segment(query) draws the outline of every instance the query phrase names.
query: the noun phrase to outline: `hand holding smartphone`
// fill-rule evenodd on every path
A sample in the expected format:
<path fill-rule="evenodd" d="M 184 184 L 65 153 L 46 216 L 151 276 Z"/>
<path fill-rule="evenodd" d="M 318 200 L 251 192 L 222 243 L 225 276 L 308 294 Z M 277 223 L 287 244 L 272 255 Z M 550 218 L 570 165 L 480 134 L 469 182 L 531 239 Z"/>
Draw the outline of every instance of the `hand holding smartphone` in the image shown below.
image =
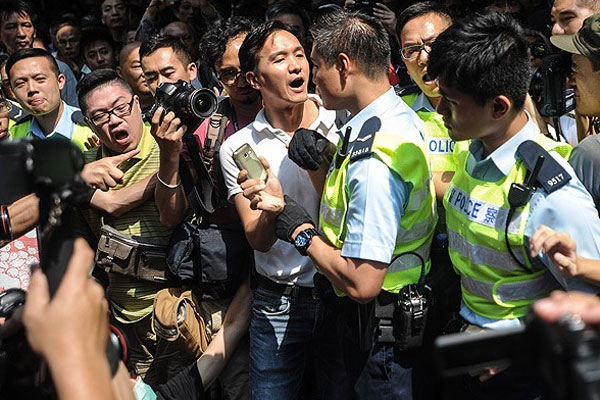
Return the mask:
<path fill-rule="evenodd" d="M 238 167 L 242 170 L 248 171 L 248 179 L 258 179 L 265 182 L 267 178 L 267 172 L 258 158 L 256 154 L 249 144 L 246 143 L 233 152 L 233 157 L 235 162 Z"/>

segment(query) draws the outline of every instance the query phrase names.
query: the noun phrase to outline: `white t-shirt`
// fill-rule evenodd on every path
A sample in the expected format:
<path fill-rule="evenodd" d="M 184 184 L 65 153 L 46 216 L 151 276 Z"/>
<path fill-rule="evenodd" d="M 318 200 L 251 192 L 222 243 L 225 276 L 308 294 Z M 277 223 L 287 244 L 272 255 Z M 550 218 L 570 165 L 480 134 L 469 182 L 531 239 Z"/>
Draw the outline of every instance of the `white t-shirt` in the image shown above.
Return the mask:
<path fill-rule="evenodd" d="M 250 145 L 258 156 L 263 156 L 269 163 L 271 169 L 278 178 L 282 186 L 284 193 L 291 197 L 299 204 L 303 206 L 317 224 L 320 199 L 315 190 L 306 171 L 300 168 L 288 158 L 288 146 L 292 137 L 280 129 L 273 128 L 267 120 L 263 109 L 258 113 L 254 122 L 235 133 L 222 144 L 219 154 L 224 179 L 227 187 L 229 200 L 242 191 L 237 182 L 237 178 L 240 171 L 233 158 L 233 152 L 246 143 Z M 300 255 L 293 245 L 278 239 L 267 253 L 255 251 L 256 272 L 276 282 L 285 284 L 294 283 L 301 286 L 313 287 L 312 279 L 315 272 L 314 265 L 310 258 Z M 320 132 L 332 142 L 337 143 L 339 139 L 335 123 L 336 113 L 319 106 L 319 116 L 308 128 Z M 320 101 L 318 97 L 310 95 L 308 101 L 313 101 L 319 105 Z"/>

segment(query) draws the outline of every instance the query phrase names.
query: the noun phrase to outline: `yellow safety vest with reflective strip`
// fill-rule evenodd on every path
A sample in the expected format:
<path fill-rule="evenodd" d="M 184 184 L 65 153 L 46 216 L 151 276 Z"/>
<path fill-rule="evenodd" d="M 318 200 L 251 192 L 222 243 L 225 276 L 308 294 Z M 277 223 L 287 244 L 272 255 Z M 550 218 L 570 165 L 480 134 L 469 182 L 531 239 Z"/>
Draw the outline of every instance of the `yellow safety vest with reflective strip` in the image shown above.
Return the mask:
<path fill-rule="evenodd" d="M 75 123 L 71 140 L 82 152 L 88 150 L 85 145 L 89 138 L 94 135 L 93 131 L 88 126 Z M 32 119 L 31 118 L 19 123 L 16 123 L 9 128 L 11 137 L 14 140 L 18 140 L 32 137 L 33 136 L 29 131 Z M 56 134 L 62 138 L 69 139 L 62 135 Z"/>
<path fill-rule="evenodd" d="M 505 226 L 509 210 L 508 193 L 513 182 L 523 183 L 527 170 L 521 159 L 517 161 L 507 176 L 496 182 L 487 182 L 473 178 L 466 171 L 466 167 L 469 151 L 462 151 L 456 154 L 459 167 L 444 197 L 444 203 L 449 239 L 449 253 L 455 269 L 461 278 L 462 298 L 466 306 L 474 312 L 485 317 L 495 319 L 507 319 L 523 317 L 528 311 L 534 300 L 545 296 L 556 287 L 556 282 L 549 271 L 537 260 L 532 264 L 528 256 L 528 250 L 524 245 L 524 231 L 530 208 L 529 204 L 515 210 L 508 228 L 509 243 L 514 254 L 526 268 L 521 267 L 512 257 L 505 244 Z M 535 141 L 548 151 L 554 151 L 567 160 L 572 149 L 569 145 L 556 142 L 540 134 Z"/>
<path fill-rule="evenodd" d="M 425 124 L 425 146 L 430 162 L 432 172 L 455 171 L 457 166 L 453 153 L 455 145 L 455 141 L 449 137 L 448 131 L 443 122 L 442 116 L 436 112 L 432 112 L 425 110 L 419 110 L 415 112 Z M 410 107 L 415 103 L 420 93 L 414 93 L 402 96 L 402 100 Z"/>
<path fill-rule="evenodd" d="M 401 135 L 378 132 L 375 136 L 371 150 L 373 155 L 384 163 L 407 183 L 412 186 L 407 205 L 400 224 L 400 229 L 393 254 L 395 256 L 408 251 L 416 252 L 424 258 L 427 273 L 430 268 L 430 247 L 437 219 L 435 208 L 435 193 L 429 168 L 423 148 L 418 144 L 406 141 Z M 320 229 L 329 242 L 337 248 L 342 248 L 346 232 L 346 219 L 348 208 L 347 176 L 350 160 L 348 156 L 339 167 L 329 172 L 323 191 L 320 208 Z M 408 284 L 417 282 L 421 272 L 421 264 L 417 257 L 410 255 L 405 255 L 398 258 L 388 267 L 383 284 L 383 290 L 395 293 Z"/>

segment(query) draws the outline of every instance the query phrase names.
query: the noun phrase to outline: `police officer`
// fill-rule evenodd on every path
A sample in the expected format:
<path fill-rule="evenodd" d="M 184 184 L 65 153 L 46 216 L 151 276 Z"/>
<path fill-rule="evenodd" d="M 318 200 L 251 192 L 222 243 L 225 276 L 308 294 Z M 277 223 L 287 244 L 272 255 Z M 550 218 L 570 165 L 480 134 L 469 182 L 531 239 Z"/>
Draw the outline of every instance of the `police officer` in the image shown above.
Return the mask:
<path fill-rule="evenodd" d="M 291 198 L 280 199 L 281 211 L 277 218 L 275 233 L 279 239 L 292 242 L 300 253 L 309 256 L 340 294 L 347 295 L 358 303 L 369 303 L 376 298 L 374 324 L 391 323 L 391 313 L 377 317 L 379 308 L 390 304 L 407 284 L 415 283 L 430 268 L 429 251 L 436 221 L 435 196 L 422 136 L 422 123 L 413 111 L 396 95 L 388 80 L 387 71 L 390 55 L 387 33 L 379 21 L 369 16 L 344 11 L 333 15 L 331 23 L 311 27 L 314 43 L 311 57 L 314 67 L 314 79 L 327 109 L 347 109 L 353 117 L 341 130 L 344 137 L 327 175 L 324 187 L 316 188 L 322 195 L 319 222 L 320 233 L 305 210 Z M 401 351 L 396 345 L 395 336 L 382 327 L 366 344 L 368 356 L 361 366 L 355 387 L 358 398 L 412 399 L 412 373 L 422 360 L 418 351 L 411 349 Z M 312 130 L 300 130 L 295 133 L 289 151 L 290 158 L 313 174 L 327 173 L 327 160 L 319 153 L 323 140 Z M 266 187 L 273 188 L 276 178 L 268 169 L 269 177 L 266 185 L 256 180 L 246 180 L 242 186 L 253 207 L 277 207 L 273 192 L 269 193 Z M 348 356 L 353 358 L 361 350 L 356 346 Z"/>
<path fill-rule="evenodd" d="M 417 114 L 425 123 L 425 136 L 426 150 L 429 156 L 437 197 L 441 200 L 456 168 L 452 154 L 455 142 L 449 137 L 441 116 L 434 110 L 440 99 L 439 89 L 436 83 L 427 72 L 427 62 L 432 43 L 440 33 L 452 24 L 452 19 L 448 11 L 440 4 L 428 1 L 414 4 L 407 8 L 399 15 L 396 27 L 396 31 L 401 43 L 401 57 L 415 85 L 399 90 L 398 94 Z"/>
<path fill-rule="evenodd" d="M 57 137 L 70 140 L 83 151 L 96 146 L 95 136 L 91 130 L 86 124 L 80 111 L 61 100 L 60 91 L 65 83 L 65 78 L 59 71 L 55 59 L 45 50 L 34 48 L 30 48 L 15 51 L 9 58 L 6 64 L 6 71 L 9 78 L 11 87 L 21 107 L 31 115 L 22 119 L 10 128 L 11 139 L 21 139 L 29 137 L 44 139 L 51 137 Z"/>
<path fill-rule="evenodd" d="M 528 256 L 528 240 L 542 223 L 557 231 L 566 231 L 574 238 L 583 257 L 598 259 L 599 220 L 591 198 L 565 159 L 570 154 L 570 146 L 553 141 L 542 135 L 529 114 L 523 109 L 530 79 L 526 40 L 518 23 L 508 16 L 496 13 L 474 15 L 451 26 L 439 36 L 433 44 L 428 64 L 430 78 L 437 78 L 441 96 L 437 108 L 452 139 L 459 141 L 471 140 L 469 149 L 456 152 L 458 167 L 444 200 L 452 263 L 461 280 L 462 302 L 460 313 L 469 330 L 502 329 L 519 325 L 535 300 L 546 295 L 560 283 L 565 288 L 596 292 L 597 288 L 572 277 L 563 275 L 553 259 L 541 252 L 534 258 Z M 541 389 L 536 380 L 525 370 L 512 367 L 502 372 L 497 368 L 478 372 L 476 377 L 466 377 L 469 392 L 464 398 L 510 398 L 529 399 L 539 397 Z"/>

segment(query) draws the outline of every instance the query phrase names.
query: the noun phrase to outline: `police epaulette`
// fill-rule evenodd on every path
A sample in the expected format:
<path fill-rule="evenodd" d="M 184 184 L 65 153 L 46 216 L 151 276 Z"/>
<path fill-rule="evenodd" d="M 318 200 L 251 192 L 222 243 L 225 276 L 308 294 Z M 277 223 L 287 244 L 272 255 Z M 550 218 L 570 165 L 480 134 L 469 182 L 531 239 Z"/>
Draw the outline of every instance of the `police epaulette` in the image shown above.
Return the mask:
<path fill-rule="evenodd" d="M 531 174 L 539 157 L 544 156 L 544 161 L 540 170 L 537 176 L 537 181 L 544 189 L 547 193 L 551 193 L 559 189 L 568 183 L 572 177 L 561 164 L 557 161 L 540 145 L 532 140 L 528 140 L 520 144 L 517 150 L 517 154 L 524 163 Z"/>
<path fill-rule="evenodd" d="M 377 117 L 371 117 L 363 124 L 357 137 L 354 141 L 352 149 L 350 153 L 350 162 L 366 157 L 370 156 L 373 143 L 376 133 L 381 129 L 381 120 Z"/>
<path fill-rule="evenodd" d="M 397 96 L 401 97 L 407 95 L 418 93 L 420 92 L 420 91 L 419 87 L 415 84 L 411 84 L 406 86 L 400 87 L 394 87 L 395 92 Z"/>
<path fill-rule="evenodd" d="M 73 122 L 80 125 L 86 125 L 86 123 L 83 115 L 81 111 L 80 110 L 76 110 L 71 114 L 71 118 L 72 122 Z"/>
<path fill-rule="evenodd" d="M 33 115 L 28 113 L 27 112 L 23 110 L 23 112 L 20 116 L 15 119 L 14 118 L 15 124 L 15 125 L 23 123 L 28 121 L 32 119 L 33 117 Z M 12 118 L 12 117 L 13 116 L 9 117 Z"/>

